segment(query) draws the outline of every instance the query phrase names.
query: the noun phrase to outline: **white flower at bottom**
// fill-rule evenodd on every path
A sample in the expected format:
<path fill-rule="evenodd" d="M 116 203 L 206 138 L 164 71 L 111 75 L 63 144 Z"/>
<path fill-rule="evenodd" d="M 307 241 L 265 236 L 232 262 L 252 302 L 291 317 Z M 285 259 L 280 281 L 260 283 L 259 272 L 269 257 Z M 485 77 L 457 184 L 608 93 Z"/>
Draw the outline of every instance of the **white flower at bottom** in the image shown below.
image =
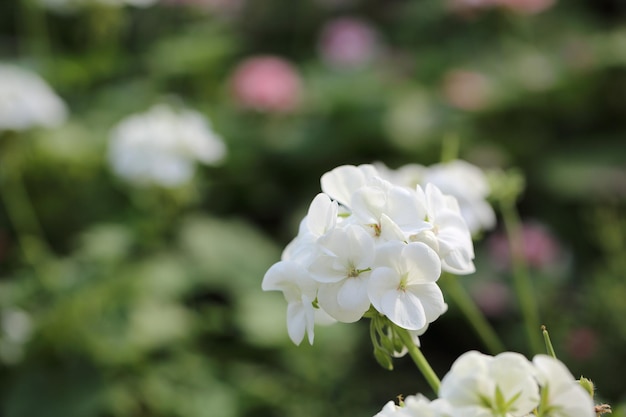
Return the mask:
<path fill-rule="evenodd" d="M 565 365 L 558 360 L 546 355 L 538 355 L 533 358 L 533 363 L 537 373 L 537 378 L 541 387 L 541 402 L 539 406 L 539 416 L 560 417 L 595 417 L 594 406 L 591 396 L 579 385 Z"/>
<path fill-rule="evenodd" d="M 494 357 L 474 351 L 470 351 L 460 356 L 454 363 L 451 369 L 442 380 L 439 392 L 440 398 L 448 401 L 455 409 L 454 416 L 473 417 L 490 417 L 523 416 L 528 414 L 539 405 L 539 388 L 534 377 L 534 371 L 530 362 L 519 353 L 505 352 Z"/>
<path fill-rule="evenodd" d="M 368 290 L 369 297 L 374 307 L 397 325 L 408 330 L 420 330 L 427 324 L 435 320 L 447 309 L 440 289 L 436 283 L 441 273 L 441 263 L 437 254 L 425 244 L 420 242 L 406 244 L 399 242 L 390 242 L 378 248 L 376 267 L 370 277 L 370 284 Z"/>
<path fill-rule="evenodd" d="M 291 339 L 296 345 L 300 344 L 306 332 L 308 335 L 309 344 L 313 344 L 314 334 L 315 308 L 313 306 L 317 291 L 317 282 L 312 279 L 309 274 L 303 266 L 296 262 L 290 261 L 281 261 L 274 264 L 266 273 L 262 282 L 262 289 L 265 291 L 282 291 L 285 298 L 288 304 L 287 309 L 287 321 L 288 333 Z"/>

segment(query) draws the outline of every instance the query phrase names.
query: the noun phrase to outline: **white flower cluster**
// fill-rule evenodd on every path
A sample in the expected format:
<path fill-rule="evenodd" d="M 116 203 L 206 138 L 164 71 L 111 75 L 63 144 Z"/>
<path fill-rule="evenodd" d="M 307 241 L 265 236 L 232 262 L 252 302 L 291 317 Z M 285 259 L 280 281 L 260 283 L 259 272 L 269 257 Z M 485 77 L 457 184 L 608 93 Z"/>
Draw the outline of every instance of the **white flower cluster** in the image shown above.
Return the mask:
<path fill-rule="evenodd" d="M 177 111 L 167 105 L 157 105 L 145 113 L 132 115 L 121 121 L 112 131 L 109 146 L 109 161 L 115 173 L 130 182 L 141 185 L 154 184 L 166 187 L 173 187 L 188 182 L 192 177 L 196 161 L 206 164 L 216 163 L 224 157 L 226 149 L 222 139 L 214 133 L 207 119 L 201 114 L 191 110 Z"/>
<path fill-rule="evenodd" d="M 34 73 L 16 66 L 5 64 L 0 64 L 0 130 L 22 131 L 34 127 L 55 127 L 61 125 L 67 117 L 67 112 L 65 104 L 43 79 Z"/>
<path fill-rule="evenodd" d="M 462 355 L 456 360 L 448 374 L 442 380 L 438 399 L 431 401 L 421 395 L 407 397 L 402 406 L 398 406 L 390 400 L 375 417 L 526 417 L 530 416 L 547 417 L 595 417 L 593 400 L 589 393 L 577 382 L 564 364 L 558 360 L 546 355 L 537 355 L 531 362 L 519 353 L 505 352 L 495 356 L 488 356 L 475 351 L 471 351 Z"/>
<path fill-rule="evenodd" d="M 474 272 L 474 253 L 471 235 L 455 198 L 444 194 L 433 184 L 411 186 L 401 185 L 385 180 L 374 165 L 351 166 L 345 165 L 326 173 L 321 178 L 322 192 L 315 197 L 301 223 L 298 235 L 284 250 L 281 261 L 273 265 L 266 273 L 262 285 L 262 289 L 282 291 L 288 303 L 287 312 L 288 333 L 294 343 L 299 344 L 307 332 L 309 341 L 313 343 L 313 327 L 316 313 L 341 322 L 356 322 L 372 307 L 399 327 L 409 330 L 414 338 L 447 309 L 441 290 L 436 283 L 443 270 L 455 274 L 468 274 Z"/>

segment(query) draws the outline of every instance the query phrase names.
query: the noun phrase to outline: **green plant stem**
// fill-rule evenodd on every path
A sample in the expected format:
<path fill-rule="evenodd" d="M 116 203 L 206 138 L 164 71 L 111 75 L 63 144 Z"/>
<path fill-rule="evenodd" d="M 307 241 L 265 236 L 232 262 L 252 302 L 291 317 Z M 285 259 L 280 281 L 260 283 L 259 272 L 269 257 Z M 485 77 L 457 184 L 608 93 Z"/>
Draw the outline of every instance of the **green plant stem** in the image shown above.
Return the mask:
<path fill-rule="evenodd" d="M 474 329 L 476 333 L 481 339 L 488 351 L 493 355 L 503 352 L 505 349 L 504 345 L 491 325 L 476 305 L 474 301 L 460 283 L 458 277 L 444 273 L 440 279 L 440 281 L 445 291 L 451 298 L 458 307 Z"/>
<path fill-rule="evenodd" d="M 556 354 L 553 347 L 549 334 L 545 325 L 542 325 L 541 327 L 547 352 L 551 356 L 556 359 Z"/>
<path fill-rule="evenodd" d="M 409 354 L 424 377 L 433 390 L 435 394 L 438 394 L 440 385 L 440 380 L 418 347 L 414 343 L 408 330 L 395 326 L 395 331 L 402 341 L 408 350 Z"/>
<path fill-rule="evenodd" d="M 42 5 L 37 3 L 33 0 L 16 0 L 19 4 L 19 15 L 20 31 L 22 35 L 22 40 L 21 51 L 23 56 L 31 58 L 35 57 L 45 59 L 50 58 L 50 46 L 48 36 L 48 31 L 45 13 Z"/>
<path fill-rule="evenodd" d="M 533 288 L 523 250 L 523 238 L 520 219 L 513 201 L 503 201 L 501 204 L 501 210 L 510 248 L 514 285 L 517 293 L 528 338 L 529 345 L 532 353 L 537 354 L 542 352 L 542 343 L 540 335 L 540 322 L 538 309 Z"/>
<path fill-rule="evenodd" d="M 5 209 L 10 223 L 11 223 L 26 261 L 35 269 L 41 257 L 42 253 L 51 253 L 43 237 L 43 232 L 25 187 L 21 180 L 21 175 L 15 169 L 10 173 L 0 168 L 0 197 L 4 202 Z"/>

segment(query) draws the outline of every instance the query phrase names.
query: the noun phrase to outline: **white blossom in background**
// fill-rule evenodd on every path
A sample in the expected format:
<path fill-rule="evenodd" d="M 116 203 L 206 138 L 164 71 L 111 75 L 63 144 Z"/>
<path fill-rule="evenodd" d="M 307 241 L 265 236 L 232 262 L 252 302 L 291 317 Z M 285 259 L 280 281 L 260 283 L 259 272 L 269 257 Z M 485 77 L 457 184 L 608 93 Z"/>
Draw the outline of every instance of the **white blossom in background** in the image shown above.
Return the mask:
<path fill-rule="evenodd" d="M 437 399 L 431 401 L 420 394 L 409 396 L 399 405 L 390 400 L 375 417 L 591 417 L 595 417 L 593 398 L 574 378 L 565 365 L 557 359 L 544 355 L 536 355 L 532 362 L 520 354 L 513 352 L 505 352 L 495 356 L 485 355 L 474 350 L 460 356 L 442 380 Z"/>
<path fill-rule="evenodd" d="M 372 307 L 394 324 L 409 331 L 414 343 L 419 346 L 418 336 L 448 308 L 437 282 L 443 269 L 458 274 L 473 273 L 473 249 L 470 232 L 462 218 L 455 197 L 443 195 L 434 185 L 409 187 L 388 181 L 374 165 L 344 165 L 325 173 L 321 178 L 322 192 L 314 198 L 294 240 L 285 247 L 280 261 L 268 270 L 263 280 L 263 289 L 282 291 L 288 303 L 288 331 L 294 343 L 299 344 L 307 333 L 313 341 L 313 311 L 319 312 L 337 321 L 346 323 L 358 321 Z M 405 354 L 406 350 L 389 353 L 395 356 Z M 292 275 L 284 274 L 286 269 L 292 271 Z"/>
<path fill-rule="evenodd" d="M 63 101 L 50 87 L 46 82 L 35 73 L 13 65 L 5 64 L 0 64 L 0 131 L 5 130 L 22 131 L 30 128 L 39 127 L 51 128 L 56 127 L 64 123 L 67 117 L 67 110 Z"/>
<path fill-rule="evenodd" d="M 454 196 L 457 200 L 464 219 L 472 233 L 482 230 L 489 230 L 495 226 L 496 218 L 492 207 L 486 200 L 490 192 L 490 188 L 485 175 L 480 168 L 461 160 L 455 160 L 448 162 L 432 165 L 425 171 L 422 182 L 424 184 L 431 183 L 437 186 L 443 193 Z"/>
<path fill-rule="evenodd" d="M 395 169 L 390 169 L 380 162 L 375 165 L 384 178 L 395 184 L 413 188 L 417 185 L 424 187 L 430 183 L 436 186 L 442 193 L 455 197 L 462 216 L 472 234 L 482 231 L 492 229 L 495 225 L 496 219 L 494 211 L 487 199 L 491 191 L 485 174 L 480 168 L 462 160 L 455 160 L 447 162 L 426 166 L 416 164 L 408 164 Z"/>
<path fill-rule="evenodd" d="M 192 178 L 196 162 L 204 164 L 216 164 L 226 155 L 226 148 L 221 138 L 212 129 L 208 120 L 198 112 L 190 110 L 177 110 L 165 105 L 156 105 L 146 112 L 129 116 L 117 124 L 111 131 L 108 154 L 109 161 L 114 173 L 132 183 L 143 185 L 153 184 L 166 187 L 173 187 L 186 183 Z"/>

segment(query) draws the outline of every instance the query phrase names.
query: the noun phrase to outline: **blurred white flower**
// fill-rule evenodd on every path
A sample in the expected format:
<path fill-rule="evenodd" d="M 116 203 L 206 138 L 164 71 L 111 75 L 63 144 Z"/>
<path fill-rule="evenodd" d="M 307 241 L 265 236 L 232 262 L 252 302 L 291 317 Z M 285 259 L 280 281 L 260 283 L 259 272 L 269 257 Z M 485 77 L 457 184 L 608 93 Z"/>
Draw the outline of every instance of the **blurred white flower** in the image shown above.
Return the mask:
<path fill-rule="evenodd" d="M 494 357 L 474 351 L 470 351 L 463 354 L 455 361 L 450 370 L 441 381 L 439 396 L 450 403 L 455 409 L 455 416 L 476 417 L 519 416 L 527 415 L 538 406 L 540 401 L 538 384 L 534 377 L 535 372 L 530 362 L 521 354 L 513 352 L 504 352 Z"/>
<path fill-rule="evenodd" d="M 226 155 L 226 148 L 221 138 L 212 130 L 208 120 L 199 113 L 191 110 L 183 110 L 177 111 L 165 105 L 156 105 L 146 113 L 131 115 L 123 120 L 112 130 L 109 146 L 109 161 L 114 172 L 121 177 L 133 183 L 141 185 L 154 184 L 166 187 L 174 187 L 188 182 L 192 177 L 196 161 L 205 164 L 213 164 L 221 160 Z"/>
<path fill-rule="evenodd" d="M 546 355 L 538 355 L 533 358 L 533 363 L 536 370 L 536 376 L 541 388 L 541 402 L 539 406 L 540 415 L 548 415 L 552 417 L 593 417 L 595 414 L 593 401 L 591 397 L 574 378 L 570 372 L 564 364 L 558 360 Z"/>
<path fill-rule="evenodd" d="M 61 125 L 67 119 L 67 110 L 65 104 L 53 90 L 48 86 L 44 80 L 34 73 L 16 66 L 5 64 L 0 64 L 0 130 L 11 130 L 20 131 L 35 127 L 45 127 L 49 128 Z"/>
<path fill-rule="evenodd" d="M 492 207 L 486 200 L 490 193 L 490 188 L 485 175 L 481 169 L 467 162 L 460 160 L 452 161 L 429 166 L 423 173 L 422 184 L 433 183 L 445 194 L 453 196 L 457 199 L 461 212 L 466 223 L 472 233 L 493 228 L 496 220 L 495 214 Z"/>

